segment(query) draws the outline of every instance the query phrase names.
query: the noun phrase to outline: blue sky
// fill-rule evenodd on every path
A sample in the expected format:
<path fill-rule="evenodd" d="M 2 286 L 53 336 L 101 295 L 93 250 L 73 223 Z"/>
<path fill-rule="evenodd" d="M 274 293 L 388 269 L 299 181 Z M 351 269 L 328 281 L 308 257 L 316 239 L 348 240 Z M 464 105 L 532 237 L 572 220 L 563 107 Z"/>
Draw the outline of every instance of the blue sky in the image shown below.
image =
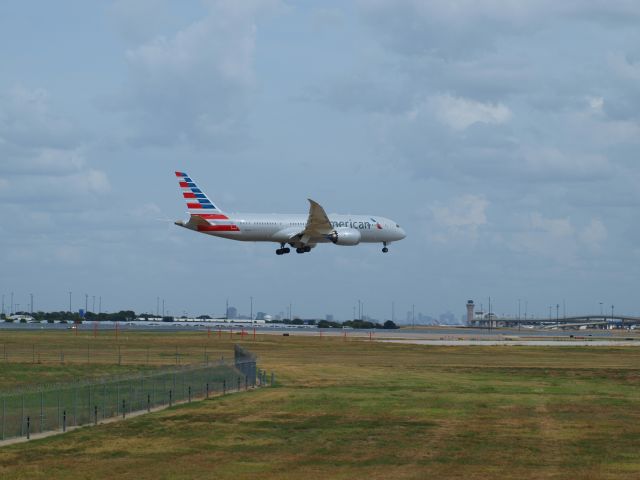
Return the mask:
<path fill-rule="evenodd" d="M 277 314 L 292 302 L 295 315 L 349 317 L 359 298 L 365 303 L 365 314 L 389 319 L 392 300 L 400 320 L 411 307 L 432 317 L 449 310 L 462 316 L 467 298 L 483 304 L 490 295 L 498 313 L 514 313 L 519 298 L 531 313 L 546 314 L 550 305 L 566 302 L 568 313 L 599 311 L 599 302 L 630 314 L 640 314 L 635 298 L 640 272 L 639 153 L 640 139 L 640 5 L 630 1 L 364 1 L 360 2 L 184 1 L 145 0 L 114 2 L 1 2 L 0 16 L 0 291 L 23 306 L 33 292 L 37 309 L 68 309 L 68 291 L 74 292 L 74 309 L 84 305 L 84 294 L 103 297 L 103 310 L 154 311 L 158 295 L 172 313 L 222 313 L 226 299 L 246 314 L 253 295 L 254 310 Z M 394 218 L 409 234 L 385 256 L 377 246 L 343 247 L 321 246 L 308 255 L 275 256 L 272 245 L 230 242 L 178 229 L 171 222 L 186 215 L 172 171 L 185 170 L 227 211 L 303 213 L 311 196 L 330 212 L 371 214 Z"/>

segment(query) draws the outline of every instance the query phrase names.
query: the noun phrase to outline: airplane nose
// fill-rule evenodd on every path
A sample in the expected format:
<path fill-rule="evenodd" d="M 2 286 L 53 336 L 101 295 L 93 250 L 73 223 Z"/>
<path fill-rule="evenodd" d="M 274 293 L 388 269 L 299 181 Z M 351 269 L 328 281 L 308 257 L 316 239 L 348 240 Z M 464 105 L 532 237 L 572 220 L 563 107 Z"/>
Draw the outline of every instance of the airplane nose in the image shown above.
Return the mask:
<path fill-rule="evenodd" d="M 403 228 L 399 228 L 399 239 L 401 240 L 405 238 L 406 238 L 406 233 Z"/>

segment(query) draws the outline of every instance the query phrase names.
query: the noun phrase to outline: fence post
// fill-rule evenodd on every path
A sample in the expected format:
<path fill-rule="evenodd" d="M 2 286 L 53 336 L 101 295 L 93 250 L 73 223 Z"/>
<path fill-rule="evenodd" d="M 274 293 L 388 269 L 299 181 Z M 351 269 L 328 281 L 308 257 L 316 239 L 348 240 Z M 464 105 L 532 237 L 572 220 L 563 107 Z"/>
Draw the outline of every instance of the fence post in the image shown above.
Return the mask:
<path fill-rule="evenodd" d="M 31 439 L 30 438 L 30 418 L 31 417 L 27 416 L 27 440 Z"/>
<path fill-rule="evenodd" d="M 126 415 L 126 401 L 123 397 L 122 402 L 122 418 L 124 419 Z"/>
<path fill-rule="evenodd" d="M 94 412 L 95 424 L 97 427 L 98 421 L 98 407 L 96 404 L 94 407 Z"/>
<path fill-rule="evenodd" d="M 44 432 L 43 431 L 44 413 L 44 393 L 45 392 L 41 391 L 40 406 L 40 433 Z"/>
<path fill-rule="evenodd" d="M 151 396 L 149 393 L 147 396 L 147 411 L 150 412 L 151 404 Z"/>
<path fill-rule="evenodd" d="M 209 396 L 209 384 L 207 381 L 206 386 L 206 397 L 208 400 Z"/>
<path fill-rule="evenodd" d="M 249 376 L 245 375 L 245 382 L 244 380 L 245 392 L 248 388 L 248 377 Z"/>
<path fill-rule="evenodd" d="M 169 392 L 169 407 L 173 406 L 172 405 L 172 389 L 170 389 Z"/>
<path fill-rule="evenodd" d="M 223 379 L 223 389 L 222 394 L 225 395 L 226 393 L 226 379 Z"/>
<path fill-rule="evenodd" d="M 270 386 L 274 386 L 274 383 L 275 377 L 273 372 L 271 373 Z"/>
<path fill-rule="evenodd" d="M 191 400 L 191 386 L 188 386 L 188 401 L 190 404 Z"/>
<path fill-rule="evenodd" d="M 63 411 L 63 415 L 62 426 L 63 432 L 66 432 L 66 410 Z"/>

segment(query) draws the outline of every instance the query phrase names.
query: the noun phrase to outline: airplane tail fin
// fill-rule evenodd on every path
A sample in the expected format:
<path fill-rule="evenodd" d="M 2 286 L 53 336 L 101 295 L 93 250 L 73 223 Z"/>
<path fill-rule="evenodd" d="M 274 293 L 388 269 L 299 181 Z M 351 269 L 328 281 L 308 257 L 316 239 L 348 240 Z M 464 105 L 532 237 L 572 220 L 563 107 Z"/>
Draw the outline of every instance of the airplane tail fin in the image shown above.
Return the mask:
<path fill-rule="evenodd" d="M 232 219 L 231 219 L 210 200 L 187 174 L 183 172 L 176 171 L 175 174 L 178 179 L 187 207 L 190 218 L 186 223 L 181 221 L 174 222 L 178 225 L 202 232 L 235 232 L 240 230 Z"/>
<path fill-rule="evenodd" d="M 205 218 L 216 218 L 209 215 L 223 215 L 223 213 L 207 196 L 186 173 L 176 171 L 175 174 L 178 179 L 187 207 L 189 214 L 202 216 Z"/>

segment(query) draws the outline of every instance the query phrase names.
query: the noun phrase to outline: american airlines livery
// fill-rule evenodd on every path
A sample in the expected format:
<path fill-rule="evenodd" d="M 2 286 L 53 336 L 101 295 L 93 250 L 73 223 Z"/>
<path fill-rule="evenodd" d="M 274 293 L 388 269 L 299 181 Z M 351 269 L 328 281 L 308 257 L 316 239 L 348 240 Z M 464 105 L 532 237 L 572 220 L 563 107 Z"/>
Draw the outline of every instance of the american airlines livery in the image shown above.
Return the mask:
<path fill-rule="evenodd" d="M 397 223 L 384 217 L 365 215 L 327 215 L 322 206 L 309 198 L 310 207 L 308 215 L 284 214 L 226 214 L 212 202 L 185 172 L 175 172 L 187 204 L 189 216 L 188 221 L 175 221 L 176 225 L 192 230 L 219 237 L 241 241 L 274 242 L 281 245 L 276 251 L 277 256 L 290 253 L 289 245 L 299 253 L 309 252 L 319 243 L 330 243 L 346 246 L 353 246 L 363 243 L 383 243 L 382 253 L 388 252 L 388 243 L 405 239 L 406 233 Z"/>

